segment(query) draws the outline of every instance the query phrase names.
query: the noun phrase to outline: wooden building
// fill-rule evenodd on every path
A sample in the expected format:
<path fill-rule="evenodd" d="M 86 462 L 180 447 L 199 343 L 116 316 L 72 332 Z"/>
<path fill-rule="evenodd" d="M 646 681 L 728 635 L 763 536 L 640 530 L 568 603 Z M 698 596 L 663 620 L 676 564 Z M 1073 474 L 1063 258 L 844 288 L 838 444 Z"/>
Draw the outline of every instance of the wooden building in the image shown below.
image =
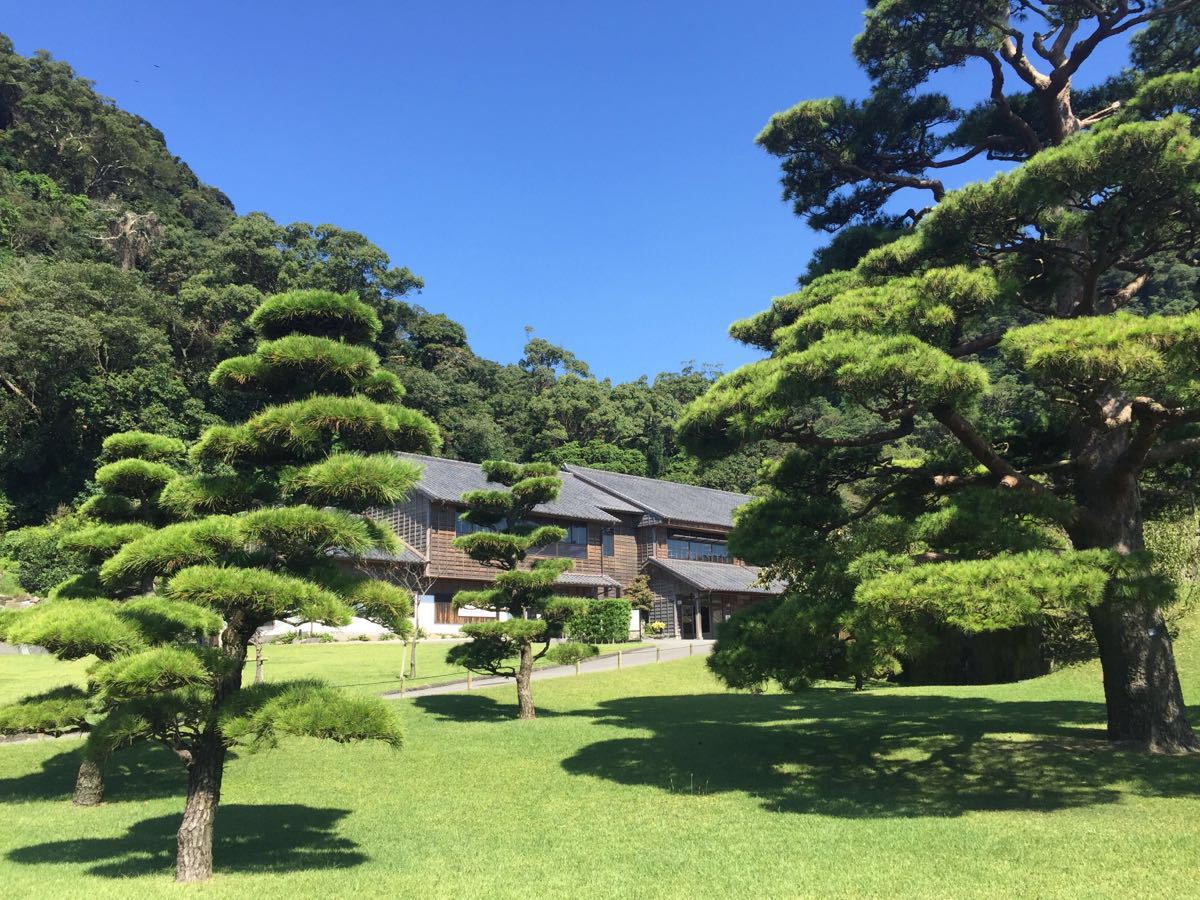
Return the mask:
<path fill-rule="evenodd" d="M 639 573 L 647 573 L 656 598 L 649 620 L 664 622 L 670 635 L 687 638 L 713 636 L 718 624 L 738 609 L 782 592 L 783 584 L 760 585 L 759 570 L 730 557 L 726 542 L 736 508 L 751 499 L 746 495 L 568 465 L 561 470 L 562 488 L 557 500 L 535 508 L 536 521 L 565 528 L 566 539 L 540 551 L 540 555 L 572 558 L 574 567 L 559 578 L 562 594 L 616 598 Z M 454 610 L 450 602 L 456 591 L 480 588 L 494 578 L 495 570 L 474 561 L 452 546 L 453 539 L 475 527 L 459 518 L 465 507 L 460 498 L 468 491 L 491 488 L 478 464 L 410 454 L 401 455 L 423 467 L 422 481 L 407 502 L 388 509 L 372 510 L 372 515 L 391 524 L 406 546 L 401 556 L 373 556 L 369 564 L 390 569 L 389 576 L 412 587 L 418 599 L 418 623 L 429 632 L 454 632 L 464 623 L 495 615 L 481 610 Z"/>

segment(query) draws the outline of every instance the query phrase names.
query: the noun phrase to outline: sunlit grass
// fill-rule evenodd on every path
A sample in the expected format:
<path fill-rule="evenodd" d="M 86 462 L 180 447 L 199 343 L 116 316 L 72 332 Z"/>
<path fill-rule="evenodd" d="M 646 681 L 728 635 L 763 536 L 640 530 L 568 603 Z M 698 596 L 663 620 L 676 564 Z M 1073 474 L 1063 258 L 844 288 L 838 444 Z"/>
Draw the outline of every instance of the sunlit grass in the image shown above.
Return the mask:
<path fill-rule="evenodd" d="M 1021 684 L 980 687 L 887 688 L 858 694 L 830 687 L 798 695 L 727 693 L 693 660 L 538 683 L 535 694 L 542 717 L 531 723 L 515 722 L 512 687 L 396 702 L 408 733 L 404 750 L 289 740 L 279 750 L 230 760 L 224 789 L 215 881 L 197 892 L 206 896 L 634 897 L 983 896 L 1195 896 L 1200 875 L 1200 760 L 1113 751 L 1104 740 L 1098 667 L 1090 665 Z M 0 880 L 8 896 L 179 896 L 170 878 L 173 833 L 182 804 L 183 772 L 165 750 L 141 750 L 118 755 L 103 808 L 75 811 L 68 801 L 77 743 L 59 741 L 0 747 Z M 399 659 L 399 645 L 377 644 L 330 651 L 327 673 L 335 683 Z M 1178 648 L 1188 697 L 1200 696 L 1200 646 L 1190 635 Z M 340 649 L 316 645 L 275 649 L 267 671 L 281 677 L 292 654 Z M 6 657 L 0 678 L 18 665 Z"/>

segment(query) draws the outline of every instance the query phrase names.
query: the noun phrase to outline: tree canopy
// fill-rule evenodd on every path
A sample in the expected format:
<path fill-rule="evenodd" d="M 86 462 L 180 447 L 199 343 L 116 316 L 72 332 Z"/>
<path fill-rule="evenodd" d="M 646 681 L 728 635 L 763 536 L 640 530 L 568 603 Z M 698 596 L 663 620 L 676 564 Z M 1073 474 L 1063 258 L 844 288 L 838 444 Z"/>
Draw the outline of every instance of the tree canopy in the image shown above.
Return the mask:
<path fill-rule="evenodd" d="M 1167 298 L 1147 286 L 1196 264 L 1199 157 L 1194 118 L 1195 75 L 1131 72 L 1096 95 L 1071 91 L 1071 79 L 1100 43 L 1147 22 L 1166 23 L 1188 4 L 915 3 L 872 2 L 854 50 L 875 86 L 868 102 L 811 101 L 775 118 L 760 139 L 783 160 L 785 191 L 816 227 L 878 223 L 900 187 L 924 191 L 934 205 L 895 220 L 825 271 L 816 271 L 766 312 L 733 326 L 733 335 L 770 351 L 770 357 L 722 378 L 681 420 L 681 438 L 697 454 L 720 455 L 766 438 L 794 447 L 771 471 L 765 498 L 743 511 L 731 543 L 734 553 L 792 575 L 798 589 L 773 609 L 760 609 L 733 626 L 713 662 L 734 683 L 751 684 L 770 676 L 792 685 L 829 672 L 861 678 L 888 671 L 937 624 L 979 632 L 1072 615 L 1090 619 L 1103 664 L 1110 737 L 1162 750 L 1200 747 L 1188 725 L 1161 606 L 1170 597 L 1144 548 L 1142 489 L 1161 477 L 1159 468 L 1200 448 L 1190 429 L 1197 420 L 1195 294 Z M 978 61 L 992 74 L 988 98 L 976 109 L 959 113 L 920 89 L 932 74 Z M 983 152 L 1021 164 L 985 182 L 947 191 L 930 173 Z M 1022 93 L 1006 94 L 1002 74 L 1016 75 Z M 988 120 L 987 138 L 967 134 L 982 119 Z"/>

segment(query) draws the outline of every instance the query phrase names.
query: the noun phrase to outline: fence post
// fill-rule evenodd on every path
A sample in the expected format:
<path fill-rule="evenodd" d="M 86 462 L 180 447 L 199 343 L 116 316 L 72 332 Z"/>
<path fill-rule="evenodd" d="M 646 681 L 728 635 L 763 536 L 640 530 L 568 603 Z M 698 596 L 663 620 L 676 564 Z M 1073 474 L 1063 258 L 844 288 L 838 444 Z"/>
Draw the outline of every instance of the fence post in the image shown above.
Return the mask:
<path fill-rule="evenodd" d="M 617 668 L 620 669 L 622 668 L 622 652 L 619 648 L 616 652 L 617 662 Z"/>
<path fill-rule="evenodd" d="M 472 687 L 472 674 L 471 670 L 468 670 L 467 673 L 466 690 L 470 691 Z"/>
<path fill-rule="evenodd" d="M 689 646 L 689 656 L 690 658 L 693 654 L 694 646 L 694 642 L 690 642 L 688 646 Z"/>
<path fill-rule="evenodd" d="M 655 646 L 656 654 L 656 663 L 661 661 L 661 644 Z"/>
<path fill-rule="evenodd" d="M 580 662 L 577 658 L 575 661 L 575 671 L 576 675 L 580 675 Z"/>

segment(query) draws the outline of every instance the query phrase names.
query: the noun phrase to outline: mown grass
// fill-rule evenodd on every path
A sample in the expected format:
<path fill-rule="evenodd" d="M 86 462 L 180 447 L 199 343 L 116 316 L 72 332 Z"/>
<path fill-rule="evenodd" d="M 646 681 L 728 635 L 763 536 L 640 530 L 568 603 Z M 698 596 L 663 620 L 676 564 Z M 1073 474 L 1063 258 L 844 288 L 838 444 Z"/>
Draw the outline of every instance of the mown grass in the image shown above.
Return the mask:
<path fill-rule="evenodd" d="M 376 694 L 398 691 L 400 686 L 400 669 L 407 659 L 407 652 L 400 641 L 362 642 L 351 641 L 343 643 L 315 644 L 268 644 L 264 646 L 264 680 L 270 681 L 317 677 L 346 690 Z M 465 670 L 447 661 L 447 654 L 457 642 L 441 640 L 419 642 L 417 652 L 417 677 L 405 681 L 410 689 L 465 679 Z M 645 645 L 634 642 L 599 646 L 602 654 Z M 252 682 L 254 671 L 254 651 L 250 650 L 245 670 L 245 683 Z M 536 663 L 540 667 L 553 664 L 551 660 L 544 658 Z"/>
<path fill-rule="evenodd" d="M 515 699 L 512 687 L 396 702 L 407 728 L 407 746 L 397 753 L 374 745 L 340 747 L 299 739 L 264 754 L 239 754 L 228 766 L 218 830 L 217 878 L 193 893 L 208 896 L 466 896 L 781 897 L 805 896 L 1052 897 L 1196 896 L 1200 873 L 1200 760 L 1114 751 L 1103 740 L 1103 708 L 1095 665 L 1016 685 L 964 688 L 887 688 L 856 694 L 833 687 L 796 695 L 727 693 L 695 659 L 536 684 L 541 718 L 529 724 L 511 720 Z M 104 807 L 75 811 L 67 802 L 78 744 L 58 741 L 0 747 L 0 880 L 9 896 L 180 896 L 169 875 L 184 774 L 164 750 L 130 750 L 116 759 Z M 1191 635 L 1179 645 L 1188 696 L 1200 696 L 1200 644 Z"/>

